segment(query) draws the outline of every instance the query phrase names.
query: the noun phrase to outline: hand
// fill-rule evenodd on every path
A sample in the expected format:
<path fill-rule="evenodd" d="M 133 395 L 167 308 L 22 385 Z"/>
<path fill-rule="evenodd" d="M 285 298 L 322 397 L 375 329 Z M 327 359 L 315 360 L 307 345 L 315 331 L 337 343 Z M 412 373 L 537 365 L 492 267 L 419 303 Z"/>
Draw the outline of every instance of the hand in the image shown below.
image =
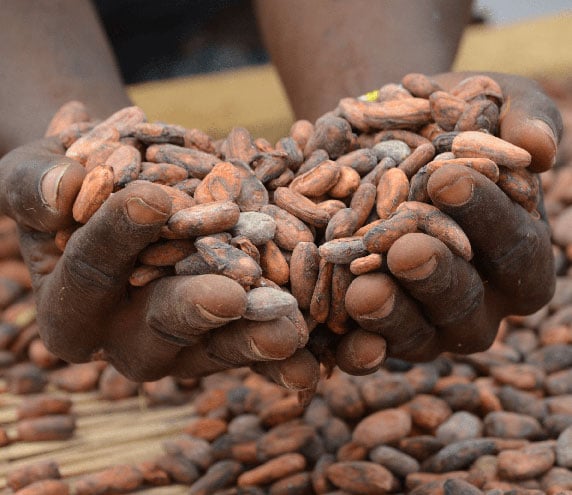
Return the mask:
<path fill-rule="evenodd" d="M 85 174 L 81 165 L 65 157 L 63 148 L 54 138 L 23 146 L 6 155 L 0 162 L 0 210 L 17 221 L 20 229 L 22 254 L 31 272 L 37 305 L 37 318 L 42 339 L 51 351 L 69 362 L 84 362 L 95 358 L 108 360 L 124 375 L 137 381 L 150 381 L 169 374 L 181 377 L 200 376 L 235 367 L 256 365 L 258 371 L 294 390 L 314 388 L 319 373 L 318 364 L 308 351 L 299 348 L 300 332 L 289 318 L 284 317 L 268 322 L 252 322 L 241 318 L 246 309 L 247 295 L 239 284 L 226 277 L 215 275 L 165 277 L 140 288 L 130 287 L 128 280 L 139 252 L 157 238 L 171 211 L 170 199 L 162 190 L 150 183 L 131 185 L 113 194 L 90 220 L 74 232 L 62 254 L 54 242 L 55 232 L 73 225 L 72 206 Z"/>
<path fill-rule="evenodd" d="M 354 280 L 346 296 L 347 310 L 362 329 L 344 336 L 337 347 L 336 361 L 341 368 L 353 374 L 363 374 L 375 371 L 381 364 L 381 359 L 374 360 L 371 348 L 383 349 L 381 336 L 387 341 L 387 355 L 411 361 L 428 361 L 444 351 L 466 354 L 485 350 L 493 343 L 501 319 L 510 314 L 531 314 L 548 302 L 554 292 L 555 278 L 549 228 L 545 220 L 529 213 L 512 201 L 493 183 L 483 176 L 467 168 L 449 165 L 436 171 L 429 180 L 428 191 L 434 205 L 453 218 L 469 236 L 475 257 L 470 263 L 456 256 L 440 241 L 424 234 L 408 234 L 397 241 L 388 252 L 387 260 L 390 274 L 376 273 L 361 276 Z M 555 105 L 533 82 L 521 77 L 498 74 L 488 74 L 499 82 L 504 92 L 504 104 L 501 110 L 500 137 L 528 150 L 532 156 L 531 170 L 537 172 L 547 170 L 554 164 L 557 144 L 562 133 L 562 120 Z M 451 88 L 468 74 L 449 73 L 434 78 L 446 89 Z M 540 203 L 538 211 L 544 210 Z"/>

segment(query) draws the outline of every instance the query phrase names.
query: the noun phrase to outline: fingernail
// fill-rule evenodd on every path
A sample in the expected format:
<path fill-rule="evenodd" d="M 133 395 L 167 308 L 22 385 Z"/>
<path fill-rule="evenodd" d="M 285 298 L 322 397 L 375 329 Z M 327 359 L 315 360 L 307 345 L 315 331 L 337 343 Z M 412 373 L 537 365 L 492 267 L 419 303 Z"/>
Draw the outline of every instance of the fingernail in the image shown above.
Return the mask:
<path fill-rule="evenodd" d="M 428 260 L 416 266 L 410 267 L 401 270 L 397 269 L 394 273 L 400 277 L 410 280 L 423 280 L 427 278 L 433 274 L 438 264 L 437 260 L 435 256 L 431 256 Z"/>
<path fill-rule="evenodd" d="M 379 369 L 385 360 L 387 349 L 387 344 L 384 338 L 379 335 L 361 330 L 357 330 L 353 334 L 349 334 L 342 342 L 339 346 L 336 358 L 341 369 L 348 372 L 361 375 L 370 373 Z"/>
<path fill-rule="evenodd" d="M 395 294 L 391 294 L 381 305 L 372 312 L 361 315 L 365 319 L 382 319 L 390 315 L 394 308 L 395 304 Z"/>
<path fill-rule="evenodd" d="M 274 349 L 266 349 L 262 346 L 261 346 L 259 342 L 256 342 L 254 338 L 250 338 L 248 344 L 249 342 L 249 347 L 253 354 L 258 358 L 262 360 L 272 360 L 276 359 L 276 353 Z M 279 353 L 278 356 L 282 357 Z"/>
<path fill-rule="evenodd" d="M 58 194 L 61 181 L 69 165 L 65 164 L 57 165 L 45 172 L 41 179 L 40 188 L 41 195 L 43 202 L 53 209 L 57 210 L 58 204 Z"/>
<path fill-rule="evenodd" d="M 472 198 L 474 190 L 474 180 L 469 176 L 465 175 L 455 179 L 452 183 L 447 183 L 439 189 L 435 191 L 439 201 L 451 206 L 461 206 L 466 203 Z"/>
<path fill-rule="evenodd" d="M 250 355 L 255 360 L 269 361 L 286 359 L 291 356 L 296 351 L 298 342 L 297 332 L 293 331 L 293 326 L 287 332 L 279 330 L 280 320 L 273 322 L 276 335 L 260 335 L 260 330 L 257 335 L 250 335 L 247 342 Z"/>
<path fill-rule="evenodd" d="M 553 145 L 556 150 L 557 145 L 557 141 L 553 131 L 551 127 L 544 121 L 539 119 L 532 119 L 530 122 L 536 127 L 544 133 L 550 139 L 553 144 Z"/>
<path fill-rule="evenodd" d="M 288 376 L 283 373 L 279 373 L 278 378 L 280 382 L 283 386 L 289 390 L 296 391 L 300 391 L 306 389 L 307 385 L 306 381 L 303 378 L 302 381 L 295 379 L 301 377 L 292 376 Z"/>
<path fill-rule="evenodd" d="M 155 223 L 166 220 L 167 215 L 162 211 L 155 208 L 147 203 L 142 199 L 138 197 L 134 197 L 127 200 L 126 207 L 127 213 L 130 219 L 137 224 L 146 225 Z"/>
<path fill-rule="evenodd" d="M 368 372 L 369 373 L 374 371 L 380 368 L 385 360 L 385 353 L 384 353 L 382 354 L 381 354 L 369 361 L 360 363 L 361 364 L 361 368 L 364 372 Z"/>
<path fill-rule="evenodd" d="M 544 135 L 547 137 L 552 148 L 551 152 L 554 161 L 556 160 L 557 144 L 557 140 L 552 129 L 545 121 L 538 119 L 530 119 L 530 124 L 537 128 Z"/>

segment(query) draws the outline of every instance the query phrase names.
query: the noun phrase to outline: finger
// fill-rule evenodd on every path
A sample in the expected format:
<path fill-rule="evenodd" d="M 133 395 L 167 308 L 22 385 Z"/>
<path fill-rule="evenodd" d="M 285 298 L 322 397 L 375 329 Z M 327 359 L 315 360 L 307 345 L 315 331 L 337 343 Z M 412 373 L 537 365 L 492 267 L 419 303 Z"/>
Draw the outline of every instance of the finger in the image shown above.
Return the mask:
<path fill-rule="evenodd" d="M 141 381 L 155 380 L 172 372 L 184 347 L 191 347 L 201 342 L 201 334 L 209 330 L 223 325 L 240 317 L 246 306 L 246 295 L 244 289 L 236 282 L 226 277 L 215 275 L 203 275 L 194 277 L 166 277 L 141 290 L 134 291 L 124 319 L 131 324 L 109 334 L 104 348 L 105 358 L 131 379 Z M 212 366 L 207 366 L 211 359 L 205 359 L 202 363 L 196 362 L 195 366 L 201 367 L 202 372 L 195 371 L 195 375 L 209 372 Z M 193 355 L 196 361 L 198 353 L 195 349 Z M 187 367 L 185 373 L 191 372 Z M 220 366 L 213 368 L 218 371 Z"/>
<path fill-rule="evenodd" d="M 504 100 L 501 110 L 500 121 L 500 137 L 514 144 L 527 150 L 532 156 L 532 161 L 529 169 L 534 172 L 541 172 L 549 169 L 554 165 L 556 158 L 557 144 L 561 138 L 563 130 L 563 124 L 561 116 L 554 102 L 546 95 L 538 84 L 530 79 L 514 75 L 491 72 L 461 72 L 441 74 L 434 78 L 447 90 L 451 89 L 465 78 L 479 74 L 487 75 L 496 81 L 502 89 Z"/>
<path fill-rule="evenodd" d="M 72 210 L 73 203 L 80 189 L 85 173 L 84 168 L 78 163 L 64 156 L 64 150 L 56 139 L 46 139 L 12 151 L 3 158 L 0 168 L 0 210 L 13 218 L 23 227 L 44 232 L 52 232 L 67 227 L 73 223 Z"/>
<path fill-rule="evenodd" d="M 532 156 L 532 161 L 529 167 L 532 172 L 542 172 L 551 168 L 556 161 L 557 144 L 560 140 L 563 128 L 562 118 L 555 104 L 542 90 L 538 84 L 525 78 L 517 76 L 508 76 L 501 74 L 492 75 L 498 81 L 502 88 L 505 100 L 501 109 L 500 122 L 500 137 L 529 151 Z"/>
<path fill-rule="evenodd" d="M 49 348 L 66 359 L 81 359 L 98 350 L 108 329 L 105 325 L 98 326 L 93 323 L 103 321 L 124 297 L 131 271 L 138 254 L 145 246 L 155 239 L 169 216 L 171 207 L 169 198 L 161 189 L 149 184 L 142 184 L 138 186 L 128 187 L 110 197 L 86 225 L 77 230 L 70 239 L 52 274 L 44 279 L 37 291 L 38 319 Z"/>
<path fill-rule="evenodd" d="M 357 277 L 350 285 L 347 291 L 345 300 L 348 312 L 361 328 L 381 335 L 387 342 L 389 356 L 414 361 L 435 358 L 439 351 L 437 347 L 435 328 L 426 321 L 415 302 L 402 291 L 391 276 L 381 273 L 371 273 Z"/>
<path fill-rule="evenodd" d="M 149 327 L 144 324 L 144 316 L 143 311 L 134 311 L 131 307 L 123 309 L 123 314 L 117 314 L 116 318 L 128 322 L 120 327 L 116 327 L 106 335 L 99 357 L 109 362 L 122 374 L 133 381 L 142 382 L 157 380 L 169 374 L 176 360 L 182 349 L 180 345 L 168 342 L 159 336 Z M 144 309 L 144 304 L 139 304 L 136 299 L 132 304 L 138 306 L 140 310 Z"/>
<path fill-rule="evenodd" d="M 360 329 L 356 329 L 351 331 L 343 336 L 340 341 L 336 353 L 336 362 L 340 369 L 348 374 L 360 376 L 370 374 L 380 369 L 386 357 L 387 345 L 385 339 L 378 334 Z"/>
<path fill-rule="evenodd" d="M 253 370 L 287 389 L 295 391 L 314 390 L 317 386 L 320 376 L 320 369 L 319 364 L 315 357 L 306 349 L 298 349 L 293 355 L 285 359 L 277 361 L 270 361 L 254 363 L 251 367 Z"/>
<path fill-rule="evenodd" d="M 19 245 L 21 254 L 31 275 L 32 285 L 36 291 L 39 289 L 45 276 L 53 272 L 61 256 L 61 251 L 57 248 L 52 234 L 31 230 L 26 230 L 20 229 Z"/>
<path fill-rule="evenodd" d="M 207 275 L 191 276 L 166 277 L 157 281 L 149 297 L 147 319 L 147 323 L 156 334 L 166 341 L 181 345 L 192 345 L 197 341 L 197 337 L 209 330 L 220 327 L 240 318 L 245 312 L 247 305 L 247 296 L 242 286 L 230 278 L 218 275 L 208 274 Z"/>
<path fill-rule="evenodd" d="M 244 291 L 240 285 L 225 277 L 213 275 L 192 277 L 171 277 L 160 280 L 155 286 L 136 291 L 123 315 L 118 314 L 116 318 L 129 322 L 118 331 L 110 332 L 104 342 L 102 358 L 113 364 L 122 374 L 135 381 L 153 381 L 169 374 L 183 377 L 207 375 L 228 368 L 217 363 L 207 356 L 201 333 L 239 317 L 232 312 L 243 313 L 246 305 Z M 143 314 L 147 307 L 147 315 Z"/>
<path fill-rule="evenodd" d="M 439 347 L 443 350 L 465 354 L 485 350 L 490 346 L 496 334 L 497 324 L 489 325 L 491 317 L 484 303 L 484 288 L 478 273 L 473 266 L 460 257 L 454 256 L 444 243 L 437 239 L 424 234 L 415 233 L 404 236 L 394 243 L 388 253 L 388 268 L 412 297 L 419 301 L 427 318 L 438 328 L 437 332 Z"/>
<path fill-rule="evenodd" d="M 435 206 L 451 216 L 462 228 L 470 239 L 475 255 L 475 262 L 488 283 L 494 288 L 499 290 L 511 312 L 533 312 L 547 302 L 553 293 L 555 280 L 552 252 L 548 225 L 535 218 L 511 200 L 492 182 L 485 177 L 471 169 L 447 165 L 436 171 L 431 177 L 428 183 L 428 192 Z"/>
<path fill-rule="evenodd" d="M 288 318 L 283 317 L 273 321 L 260 322 L 244 320 L 239 320 L 219 329 L 213 330 L 208 336 L 207 351 L 209 356 L 213 359 L 227 365 L 240 366 L 249 365 L 255 362 L 264 361 L 282 360 L 291 356 L 298 348 L 299 337 L 297 328 Z"/>
<path fill-rule="evenodd" d="M 391 272 L 412 297 L 422 303 L 423 312 L 434 325 L 441 326 L 460 321 L 476 307 L 482 303 L 484 291 L 483 285 L 477 272 L 470 264 L 453 254 L 442 241 L 422 233 L 411 233 L 402 237 L 394 243 L 388 252 L 388 266 Z"/>

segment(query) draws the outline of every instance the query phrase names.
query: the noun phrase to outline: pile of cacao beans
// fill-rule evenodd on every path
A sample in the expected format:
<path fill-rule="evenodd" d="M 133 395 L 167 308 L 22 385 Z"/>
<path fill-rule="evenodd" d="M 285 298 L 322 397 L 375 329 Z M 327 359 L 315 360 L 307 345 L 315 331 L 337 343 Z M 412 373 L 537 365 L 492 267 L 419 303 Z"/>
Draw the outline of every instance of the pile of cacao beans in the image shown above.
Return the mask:
<path fill-rule="evenodd" d="M 440 239 L 456 254 L 469 261 L 472 257 L 471 244 L 459 225 L 430 203 L 426 182 L 437 168 L 452 163 L 475 169 L 494 182 L 515 201 L 534 214 L 540 186 L 537 177 L 526 169 L 532 158 L 528 152 L 497 137 L 502 91 L 496 82 L 485 76 L 469 76 L 448 93 L 423 74 L 409 74 L 398 84 L 389 84 L 363 98 L 343 98 L 336 109 L 312 123 L 301 119 L 293 124 L 289 135 L 273 145 L 264 139 L 254 139 L 245 128 L 234 128 L 225 139 L 215 141 L 199 130 L 148 121 L 139 107 L 126 107 L 100 123 L 91 121 L 83 104 L 71 101 L 54 116 L 46 135 L 58 135 L 66 147 L 66 155 L 85 166 L 85 179 L 72 209 L 76 225 L 57 233 L 56 240 L 62 251 L 74 230 L 85 224 L 113 192 L 142 180 L 160 185 L 172 199 L 172 213 L 158 240 L 142 251 L 129 281 L 138 287 L 165 275 L 196 275 L 215 273 L 231 278 L 250 293 L 246 319 L 263 320 L 281 307 L 302 327 L 299 346 L 305 346 L 309 334 L 319 325 L 325 325 L 332 334 L 344 334 L 354 325 L 345 305 L 345 294 L 355 276 L 370 272 L 387 270 L 384 255 L 403 234 L 421 231 Z"/>

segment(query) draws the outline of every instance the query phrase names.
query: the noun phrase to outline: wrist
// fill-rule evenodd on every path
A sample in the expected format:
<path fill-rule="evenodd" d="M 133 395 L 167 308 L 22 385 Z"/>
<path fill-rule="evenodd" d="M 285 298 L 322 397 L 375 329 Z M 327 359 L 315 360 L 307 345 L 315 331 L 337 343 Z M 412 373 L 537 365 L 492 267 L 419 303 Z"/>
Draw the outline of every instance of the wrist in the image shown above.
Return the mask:
<path fill-rule="evenodd" d="M 0 153 L 42 137 L 51 118 L 61 105 L 71 100 L 81 100 L 87 107 L 93 118 L 103 118 L 129 103 L 113 54 L 90 0 L 59 0 L 55 2 L 6 0 L 3 4 L 3 14 L 0 18 L 0 57 L 2 64 L 0 75 L 0 113 L 3 117 L 0 126 Z"/>

